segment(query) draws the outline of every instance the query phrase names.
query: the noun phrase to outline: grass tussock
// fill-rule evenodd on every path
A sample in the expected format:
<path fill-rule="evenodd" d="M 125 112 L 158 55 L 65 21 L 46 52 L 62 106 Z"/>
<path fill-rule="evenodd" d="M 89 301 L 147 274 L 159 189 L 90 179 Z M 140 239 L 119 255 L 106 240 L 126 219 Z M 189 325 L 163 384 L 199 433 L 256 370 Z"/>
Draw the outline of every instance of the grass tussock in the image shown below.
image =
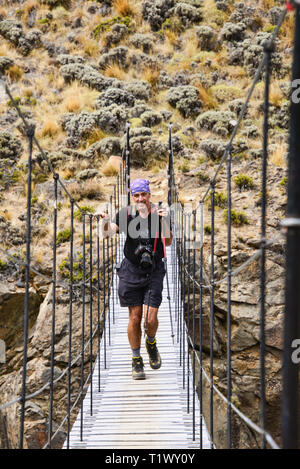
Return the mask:
<path fill-rule="evenodd" d="M 160 73 L 161 69 L 159 68 L 155 68 L 149 67 L 145 69 L 144 68 L 142 75 L 141 74 L 141 79 L 147 81 L 154 90 L 157 87 L 159 80 Z"/>
<path fill-rule="evenodd" d="M 200 83 L 195 85 L 198 88 L 199 92 L 199 98 L 201 101 L 205 109 L 216 109 L 218 105 L 216 99 L 215 99 L 210 91 L 211 90 L 206 90 Z"/>
<path fill-rule="evenodd" d="M 113 2 L 113 6 L 115 10 L 119 15 L 124 16 L 130 16 L 132 17 L 136 15 L 137 11 L 136 7 L 132 1 L 128 0 L 116 0 Z"/>
<path fill-rule="evenodd" d="M 286 147 L 283 145 L 278 145 L 274 151 L 273 152 L 270 159 L 273 164 L 278 167 L 284 168 L 287 166 L 287 162 L 285 157 L 286 153 Z"/>
<path fill-rule="evenodd" d="M 23 71 L 18 65 L 15 64 L 13 65 L 7 69 L 6 73 L 10 79 L 10 80 L 14 82 L 20 80 L 23 76 L 24 72 Z"/>
<path fill-rule="evenodd" d="M 291 47 L 293 44 L 294 40 L 295 22 L 295 18 L 293 14 L 288 14 L 285 19 L 280 29 L 280 38 L 282 42 L 282 46 L 285 47 Z"/>
<path fill-rule="evenodd" d="M 284 95 L 280 87 L 278 82 L 273 82 L 271 83 L 270 96 L 270 103 L 274 105 L 276 107 L 280 107 L 281 104 L 284 98 Z"/>
<path fill-rule="evenodd" d="M 62 130 L 60 125 L 55 117 L 47 117 L 49 118 L 45 119 L 40 135 L 42 137 L 47 137 L 45 136 L 52 137 L 53 137 L 62 131 L 60 130 Z"/>
<path fill-rule="evenodd" d="M 108 162 L 105 163 L 101 169 L 101 172 L 103 176 L 107 177 L 116 176 L 119 172 L 119 171 L 114 164 L 113 164 L 108 161 Z"/>
<path fill-rule="evenodd" d="M 76 201 L 80 201 L 86 199 L 93 200 L 102 200 L 104 196 L 104 191 L 98 180 L 94 178 L 89 180 L 88 183 L 84 182 L 74 182 L 68 186 L 69 191 L 72 196 Z"/>
<path fill-rule="evenodd" d="M 116 64 L 107 65 L 103 73 L 106 76 L 111 78 L 115 78 L 119 80 L 126 80 L 127 74 L 124 70 L 124 69 L 119 66 Z"/>
<path fill-rule="evenodd" d="M 98 95 L 98 92 L 82 85 L 77 81 L 75 81 L 68 86 L 64 88 L 62 95 L 62 112 L 79 112 L 83 110 L 92 111 L 94 108 L 94 103 Z"/>

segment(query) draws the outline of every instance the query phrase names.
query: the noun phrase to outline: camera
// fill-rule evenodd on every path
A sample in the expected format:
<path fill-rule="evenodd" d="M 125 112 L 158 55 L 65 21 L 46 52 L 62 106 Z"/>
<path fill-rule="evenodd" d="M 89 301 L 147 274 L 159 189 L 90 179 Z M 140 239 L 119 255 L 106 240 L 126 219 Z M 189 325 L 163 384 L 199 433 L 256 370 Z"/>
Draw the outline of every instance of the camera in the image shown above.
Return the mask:
<path fill-rule="evenodd" d="M 145 269 L 152 267 L 153 261 L 153 250 L 151 245 L 150 240 L 146 239 L 141 239 L 140 242 L 139 246 L 137 247 L 135 251 L 135 255 L 139 257 L 139 263 L 142 268 Z"/>

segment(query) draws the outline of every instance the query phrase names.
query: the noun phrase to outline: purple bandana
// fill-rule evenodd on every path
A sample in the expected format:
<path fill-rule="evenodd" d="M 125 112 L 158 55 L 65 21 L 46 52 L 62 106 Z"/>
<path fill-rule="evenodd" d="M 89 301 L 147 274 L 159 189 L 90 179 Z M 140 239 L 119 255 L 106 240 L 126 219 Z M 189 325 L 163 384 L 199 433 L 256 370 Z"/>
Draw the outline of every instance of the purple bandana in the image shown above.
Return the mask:
<path fill-rule="evenodd" d="M 132 195 L 139 192 L 145 192 L 150 193 L 149 181 L 144 179 L 135 179 L 135 180 L 131 182 L 130 187 L 131 193 Z"/>

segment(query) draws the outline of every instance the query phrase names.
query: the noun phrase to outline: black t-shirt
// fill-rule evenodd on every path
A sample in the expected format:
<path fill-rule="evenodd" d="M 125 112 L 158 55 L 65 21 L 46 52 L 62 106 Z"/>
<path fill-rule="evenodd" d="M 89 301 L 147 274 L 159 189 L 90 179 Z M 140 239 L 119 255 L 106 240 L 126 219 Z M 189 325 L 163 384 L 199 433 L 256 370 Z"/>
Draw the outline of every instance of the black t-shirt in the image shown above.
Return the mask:
<path fill-rule="evenodd" d="M 123 207 L 116 215 L 114 222 L 119 228 L 119 233 L 126 233 L 126 239 L 124 249 L 124 256 L 135 265 L 139 265 L 139 259 L 135 252 L 138 247 L 141 243 L 144 245 L 146 238 L 154 251 L 155 238 L 157 238 L 156 244 L 155 257 L 156 261 L 164 257 L 164 250 L 159 228 L 160 227 L 159 218 L 156 211 L 149 213 L 148 217 L 144 218 L 141 217 L 135 207 Z M 163 217 L 167 224 L 171 232 L 170 219 L 169 214 L 167 217 Z M 165 235 L 169 235 L 168 231 Z"/>

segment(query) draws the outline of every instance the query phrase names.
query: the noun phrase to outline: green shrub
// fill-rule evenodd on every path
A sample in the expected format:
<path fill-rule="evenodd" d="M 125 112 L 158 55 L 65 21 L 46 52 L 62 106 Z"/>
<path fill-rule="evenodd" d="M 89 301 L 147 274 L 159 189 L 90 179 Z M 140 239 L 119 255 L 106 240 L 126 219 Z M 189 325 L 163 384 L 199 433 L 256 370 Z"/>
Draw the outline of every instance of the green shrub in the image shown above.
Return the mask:
<path fill-rule="evenodd" d="M 243 174 L 239 174 L 234 178 L 234 182 L 236 185 L 240 190 L 247 189 L 253 189 L 254 187 L 254 183 L 253 178 L 247 175 Z"/>
<path fill-rule="evenodd" d="M 90 206 L 83 206 L 81 207 L 82 211 L 83 211 L 87 213 L 93 213 L 95 212 L 95 208 Z M 82 221 L 82 214 L 80 210 L 79 209 L 74 212 L 74 218 L 79 221 Z"/>
<path fill-rule="evenodd" d="M 287 185 L 287 181 L 288 181 L 287 177 L 283 177 L 283 178 L 280 182 L 279 184 L 281 188 L 285 188 Z"/>
<path fill-rule="evenodd" d="M 222 208 L 226 208 L 227 204 L 227 196 L 225 193 L 221 192 L 215 192 L 214 197 L 215 206 L 218 207 Z M 208 201 L 208 207 L 210 211 L 211 209 L 211 198 L 209 198 Z"/>
<path fill-rule="evenodd" d="M 208 174 L 205 173 L 201 171 L 200 171 L 194 176 L 196 176 L 200 183 L 204 183 L 209 181 L 210 178 L 209 178 Z"/>
<path fill-rule="evenodd" d="M 186 161 L 185 161 L 177 168 L 184 173 L 189 172 L 190 170 L 190 166 L 188 162 Z"/>
<path fill-rule="evenodd" d="M 235 226 L 241 226 L 245 224 L 249 224 L 247 217 L 244 212 L 239 212 L 233 209 L 231 211 L 231 224 Z M 225 210 L 223 216 L 224 222 L 227 223 L 228 210 Z"/>
<path fill-rule="evenodd" d="M 116 16 L 108 20 L 104 21 L 100 23 L 94 28 L 93 32 L 94 38 L 98 38 L 102 32 L 106 32 L 110 31 L 112 26 L 115 24 L 122 24 L 126 26 L 129 30 L 130 33 L 132 28 L 132 23 L 130 17 L 126 16 L 127 17 Z"/>
<path fill-rule="evenodd" d="M 59 232 L 57 235 L 56 241 L 58 245 L 63 243 L 69 241 L 71 237 L 71 231 L 70 229 L 66 229 L 64 230 Z"/>
<path fill-rule="evenodd" d="M 73 261 L 73 273 L 72 277 L 74 282 L 79 282 L 83 280 L 83 256 L 81 252 L 77 252 L 74 256 Z M 70 259 L 66 257 L 62 261 L 58 267 L 61 274 L 63 278 L 70 279 Z M 89 269 L 86 265 L 85 279 L 86 281 L 89 277 Z M 97 280 L 98 279 L 93 277 L 93 282 L 94 284 Z M 88 256 L 88 251 L 86 255 Z"/>
<path fill-rule="evenodd" d="M 215 192 L 215 198 L 214 196 L 215 204 L 215 205 L 221 208 L 225 208 L 227 204 L 227 195 L 225 193 L 221 192 Z"/>
<path fill-rule="evenodd" d="M 204 225 L 204 233 L 208 235 L 210 235 L 212 230 L 211 231 L 211 226 L 209 225 Z"/>

